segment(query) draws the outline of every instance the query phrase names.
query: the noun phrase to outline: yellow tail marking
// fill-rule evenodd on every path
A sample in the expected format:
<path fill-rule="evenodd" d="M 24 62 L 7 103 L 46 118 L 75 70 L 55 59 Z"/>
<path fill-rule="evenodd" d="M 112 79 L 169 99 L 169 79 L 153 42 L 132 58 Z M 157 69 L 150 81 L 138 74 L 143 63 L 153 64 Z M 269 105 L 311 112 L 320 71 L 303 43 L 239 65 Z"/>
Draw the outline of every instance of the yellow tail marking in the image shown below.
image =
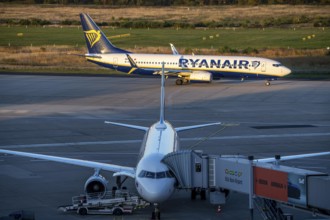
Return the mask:
<path fill-rule="evenodd" d="M 86 37 L 88 40 L 91 46 L 92 48 L 96 42 L 97 43 L 100 40 L 101 36 L 100 31 L 92 30 L 87 31 L 83 32 L 85 33 Z"/>

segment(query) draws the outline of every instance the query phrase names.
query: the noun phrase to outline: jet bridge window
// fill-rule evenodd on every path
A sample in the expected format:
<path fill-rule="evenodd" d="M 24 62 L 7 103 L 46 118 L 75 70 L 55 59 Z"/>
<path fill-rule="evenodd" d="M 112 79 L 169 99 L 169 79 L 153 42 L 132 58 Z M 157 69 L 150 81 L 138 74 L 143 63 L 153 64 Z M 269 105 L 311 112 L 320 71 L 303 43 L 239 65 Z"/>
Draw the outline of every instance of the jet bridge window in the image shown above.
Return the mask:
<path fill-rule="evenodd" d="M 197 172 L 201 172 L 202 168 L 201 167 L 201 163 L 195 163 L 195 171 Z"/>

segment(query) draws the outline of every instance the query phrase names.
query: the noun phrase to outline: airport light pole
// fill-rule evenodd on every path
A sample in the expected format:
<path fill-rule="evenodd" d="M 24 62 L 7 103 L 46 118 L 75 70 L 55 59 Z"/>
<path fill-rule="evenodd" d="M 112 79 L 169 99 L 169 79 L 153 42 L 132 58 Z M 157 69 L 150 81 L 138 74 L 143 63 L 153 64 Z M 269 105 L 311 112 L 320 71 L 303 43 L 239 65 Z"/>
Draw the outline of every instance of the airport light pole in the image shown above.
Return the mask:
<path fill-rule="evenodd" d="M 253 203 L 254 189 L 253 191 L 254 187 L 254 181 L 253 168 L 253 164 L 254 156 L 249 156 L 248 159 L 250 163 L 250 182 L 249 203 L 250 215 L 250 219 L 253 220 L 254 218 L 253 207 L 254 209 Z"/>

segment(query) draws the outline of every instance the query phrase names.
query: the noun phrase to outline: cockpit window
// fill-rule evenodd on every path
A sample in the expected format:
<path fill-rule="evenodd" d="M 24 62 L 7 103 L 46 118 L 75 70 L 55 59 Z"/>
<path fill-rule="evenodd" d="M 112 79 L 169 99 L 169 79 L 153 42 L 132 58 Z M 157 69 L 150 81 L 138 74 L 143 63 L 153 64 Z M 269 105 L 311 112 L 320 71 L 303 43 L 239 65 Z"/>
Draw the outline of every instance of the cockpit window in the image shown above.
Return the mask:
<path fill-rule="evenodd" d="M 145 177 L 148 178 L 155 178 L 155 173 L 154 172 L 150 172 L 146 171 L 146 173 Z"/>
<path fill-rule="evenodd" d="M 155 178 L 155 173 L 153 172 L 151 172 L 143 170 L 139 173 L 139 175 L 137 176 L 142 177 L 151 178 Z"/>
<path fill-rule="evenodd" d="M 274 67 L 279 67 L 283 65 L 279 63 L 277 64 L 273 64 Z"/>
<path fill-rule="evenodd" d="M 166 176 L 169 178 L 173 178 L 174 176 L 171 171 L 166 171 Z"/>
<path fill-rule="evenodd" d="M 156 179 L 165 178 L 166 177 L 166 173 L 164 172 L 159 172 L 157 173 L 156 174 Z"/>
<path fill-rule="evenodd" d="M 146 173 L 147 172 L 143 170 L 139 173 L 138 177 L 145 177 Z"/>
<path fill-rule="evenodd" d="M 169 171 L 157 172 L 158 173 L 153 172 L 149 172 L 149 171 L 142 170 L 139 174 L 138 177 L 145 178 L 155 179 L 156 177 L 156 179 L 167 178 L 172 178 L 173 176 Z"/>

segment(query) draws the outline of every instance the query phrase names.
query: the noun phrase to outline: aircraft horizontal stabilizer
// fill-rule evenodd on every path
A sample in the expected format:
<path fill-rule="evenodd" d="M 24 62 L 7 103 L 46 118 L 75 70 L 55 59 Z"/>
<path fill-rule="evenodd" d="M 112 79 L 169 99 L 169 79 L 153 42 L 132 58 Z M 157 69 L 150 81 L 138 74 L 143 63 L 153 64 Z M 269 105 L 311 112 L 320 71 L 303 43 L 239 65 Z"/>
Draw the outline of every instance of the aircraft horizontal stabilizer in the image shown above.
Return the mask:
<path fill-rule="evenodd" d="M 100 59 L 103 57 L 97 54 L 85 54 L 83 55 L 81 54 L 67 53 L 67 55 L 71 55 L 76 56 L 88 58 L 96 58 Z"/>
<path fill-rule="evenodd" d="M 218 122 L 214 123 L 202 124 L 198 125 L 188 126 L 175 128 L 175 129 L 177 132 L 182 131 L 194 129 L 204 127 L 216 125 L 218 125 L 222 124 L 221 122 Z"/>
<path fill-rule="evenodd" d="M 330 155 L 330 152 L 318 152 L 320 153 L 316 153 L 304 154 L 296 155 L 284 156 L 279 159 L 279 161 L 285 161 L 289 160 L 305 158 L 319 156 Z M 273 156 L 272 158 L 256 159 L 255 158 L 254 162 L 273 162 L 277 161 Z"/>
<path fill-rule="evenodd" d="M 146 127 L 135 125 L 120 123 L 108 121 L 106 121 L 103 123 L 115 125 L 119 126 L 126 127 L 139 130 L 148 131 L 148 129 L 150 128 Z"/>

